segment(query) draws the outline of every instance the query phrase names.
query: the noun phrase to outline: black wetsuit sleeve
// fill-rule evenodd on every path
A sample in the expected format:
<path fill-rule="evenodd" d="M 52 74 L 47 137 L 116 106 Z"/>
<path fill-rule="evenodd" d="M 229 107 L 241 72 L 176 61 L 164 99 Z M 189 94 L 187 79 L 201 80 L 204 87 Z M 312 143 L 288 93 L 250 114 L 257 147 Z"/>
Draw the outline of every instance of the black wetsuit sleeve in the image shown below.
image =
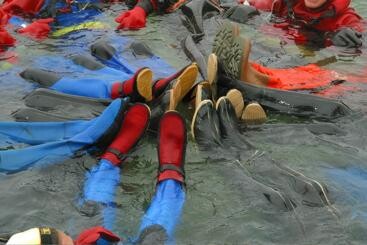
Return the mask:
<path fill-rule="evenodd" d="M 147 14 L 151 13 L 154 11 L 160 14 L 161 14 L 165 13 L 168 8 L 175 4 L 178 0 L 140 0 L 139 2 L 138 0 L 137 6 L 139 6 L 143 8 Z"/>

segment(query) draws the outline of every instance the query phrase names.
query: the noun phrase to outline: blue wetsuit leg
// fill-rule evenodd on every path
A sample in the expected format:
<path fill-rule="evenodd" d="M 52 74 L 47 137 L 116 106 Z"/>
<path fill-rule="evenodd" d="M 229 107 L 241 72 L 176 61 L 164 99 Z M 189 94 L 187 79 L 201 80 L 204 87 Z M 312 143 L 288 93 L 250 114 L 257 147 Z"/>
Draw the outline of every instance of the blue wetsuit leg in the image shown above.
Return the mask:
<path fill-rule="evenodd" d="M 115 222 L 116 213 L 115 206 L 116 189 L 120 182 L 120 168 L 114 165 L 107 160 L 101 159 L 98 165 L 94 166 L 90 172 L 87 172 L 86 177 L 85 185 L 84 186 L 83 197 L 80 204 L 82 205 L 86 202 L 95 202 L 103 204 L 103 208 L 102 212 L 103 216 L 103 226 L 108 229 L 112 230 Z"/>
<path fill-rule="evenodd" d="M 83 127 L 79 127 L 83 129 L 76 134 L 77 130 L 71 131 L 76 133 L 74 136 L 68 135 L 70 138 L 62 140 L 56 139 L 52 142 L 36 145 L 21 149 L 9 150 L 0 151 L 0 170 L 5 171 L 20 171 L 37 162 L 37 164 L 47 164 L 62 160 L 73 155 L 76 151 L 87 148 L 95 143 L 115 122 L 118 117 L 122 116 L 121 111 L 125 104 L 124 100 L 117 99 L 108 106 L 100 116 L 90 121 L 87 127 L 85 127 L 86 122 L 82 121 Z M 59 123 L 62 128 L 58 130 L 64 131 L 63 123 Z M 21 126 L 28 123 L 20 123 L 20 128 Z M 27 139 L 25 136 L 23 139 Z"/>
<path fill-rule="evenodd" d="M 140 233 L 145 229 L 153 225 L 158 225 L 162 226 L 165 230 L 168 236 L 168 243 L 174 243 L 174 235 L 175 229 L 180 219 L 182 211 L 185 201 L 185 193 L 183 185 L 179 182 L 174 180 L 169 179 L 161 182 L 157 185 L 156 191 L 150 206 L 147 211 L 142 220 L 141 225 L 139 231 Z"/>

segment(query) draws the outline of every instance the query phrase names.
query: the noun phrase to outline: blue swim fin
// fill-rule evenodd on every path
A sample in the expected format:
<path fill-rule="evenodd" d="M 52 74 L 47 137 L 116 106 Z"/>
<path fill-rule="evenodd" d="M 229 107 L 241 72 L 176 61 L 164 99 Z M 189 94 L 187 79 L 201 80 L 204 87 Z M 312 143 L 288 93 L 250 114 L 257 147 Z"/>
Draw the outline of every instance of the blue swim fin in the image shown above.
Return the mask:
<path fill-rule="evenodd" d="M 78 151 L 83 150 L 94 145 L 101 148 L 108 146 L 113 139 L 115 134 L 119 129 L 127 104 L 125 100 L 118 99 L 113 102 L 106 109 L 99 117 L 89 121 L 77 121 L 53 123 L 21 123 L 17 122 L 0 124 L 1 133 L 14 139 L 23 142 L 33 144 L 40 144 L 21 149 L 0 151 L 0 170 L 10 172 L 19 171 L 37 162 L 40 165 L 53 163 L 64 159 L 71 156 Z"/>
<path fill-rule="evenodd" d="M 91 46 L 91 54 L 104 64 L 108 66 L 116 69 L 130 74 L 134 74 L 137 70 L 143 67 L 147 67 L 151 69 L 154 73 L 156 79 L 169 76 L 178 71 L 170 65 L 159 57 L 154 55 L 148 46 L 143 43 L 120 37 L 117 37 L 111 42 L 120 44 L 118 46 L 112 45 L 105 40 L 98 41 Z"/>

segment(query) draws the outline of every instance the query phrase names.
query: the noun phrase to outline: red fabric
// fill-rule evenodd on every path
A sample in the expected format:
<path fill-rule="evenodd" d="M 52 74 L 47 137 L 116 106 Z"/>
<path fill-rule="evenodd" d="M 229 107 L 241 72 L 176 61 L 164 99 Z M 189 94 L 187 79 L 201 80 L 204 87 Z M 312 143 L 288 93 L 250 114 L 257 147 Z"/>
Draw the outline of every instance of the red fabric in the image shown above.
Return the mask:
<path fill-rule="evenodd" d="M 18 58 L 16 53 L 11 51 L 6 51 L 4 52 L 0 52 L 0 62 L 3 61 L 4 61 L 8 62 L 12 64 L 16 64 L 18 62 Z M 0 50 L 1 51 L 1 47 Z"/>
<path fill-rule="evenodd" d="M 121 96 L 120 94 L 120 98 L 123 94 L 123 96 L 128 96 L 133 94 L 135 89 L 134 88 L 137 81 L 136 80 L 138 75 L 141 70 L 140 68 L 134 75 L 133 77 L 128 80 L 127 80 L 122 83 L 122 94 Z"/>
<path fill-rule="evenodd" d="M 350 0 L 329 0 L 327 4 L 317 11 L 309 9 L 305 6 L 304 1 L 299 1 L 292 7 L 296 17 L 308 22 L 325 14 L 329 9 L 335 9 L 336 13 L 336 16 L 330 18 L 322 19 L 319 24 L 315 25 L 314 28 L 321 31 L 335 31 L 344 27 L 350 27 L 360 32 L 364 31 L 364 28 L 362 19 L 353 9 L 349 7 L 350 3 Z M 250 4 L 258 9 L 266 11 L 271 11 L 273 2 L 273 0 L 250 0 Z M 278 0 L 276 4 L 276 14 L 282 17 L 287 17 L 287 8 L 286 4 Z"/>
<path fill-rule="evenodd" d="M 3 47 L 12 46 L 14 45 L 16 40 L 4 29 L 0 27 L 0 51 L 4 51 Z"/>
<path fill-rule="evenodd" d="M 145 27 L 146 25 L 146 17 L 147 15 L 142 7 L 138 6 L 135 6 L 132 10 L 126 11 L 121 14 L 114 20 L 119 24 L 117 28 L 118 29 L 122 29 L 137 30 Z"/>
<path fill-rule="evenodd" d="M 159 91 L 159 93 L 164 92 L 161 90 L 164 90 L 169 84 L 180 76 L 187 67 L 184 67 L 184 68 L 177 72 L 166 78 L 159 79 L 153 86 L 153 95 L 156 95 Z"/>
<path fill-rule="evenodd" d="M 111 96 L 110 94 L 111 99 L 113 99 L 120 98 L 121 96 L 120 89 L 122 85 L 122 83 L 120 82 L 115 82 L 117 83 L 113 83 L 111 90 Z"/>
<path fill-rule="evenodd" d="M 0 27 L 2 27 L 6 25 L 11 16 L 7 13 L 1 8 L 0 9 Z"/>
<path fill-rule="evenodd" d="M 137 77 L 142 70 L 147 68 L 140 68 L 140 69 L 136 71 L 134 75 L 129 79 L 121 83 L 122 82 L 117 82 L 112 85 L 111 94 L 111 98 L 113 99 L 130 96 L 131 95 L 135 92 L 135 86 Z"/>
<path fill-rule="evenodd" d="M 117 242 L 121 240 L 119 237 L 110 231 L 100 226 L 96 226 L 86 230 L 81 233 L 74 242 L 75 244 L 76 245 L 89 245 L 94 244 L 101 238 L 110 242 Z"/>
<path fill-rule="evenodd" d="M 167 164 L 172 164 L 183 170 L 186 145 L 186 132 L 185 123 L 183 119 L 178 112 L 170 111 L 165 113 L 160 122 L 159 129 L 159 146 L 158 150 L 159 162 L 160 166 Z M 158 174 L 158 182 L 162 181 L 166 179 L 173 179 L 184 183 L 184 178 L 181 174 L 176 171 L 172 170 L 166 170 L 163 172 Z"/>
<path fill-rule="evenodd" d="M 118 133 L 113 141 L 108 148 L 114 149 L 123 154 L 127 154 L 137 143 L 144 134 L 150 119 L 150 112 L 148 107 L 144 104 L 136 104 L 129 108 L 125 115 L 120 129 Z M 107 150 L 101 157 L 108 160 L 115 165 L 121 164 L 121 160 L 115 154 L 110 152 Z"/>
<path fill-rule="evenodd" d="M 257 9 L 265 11 L 271 11 L 272 9 L 273 1 L 275 0 L 248 0 L 249 3 Z M 282 0 L 276 0 L 275 1 L 279 2 Z"/>
<path fill-rule="evenodd" d="M 44 3 L 44 0 L 13 0 L 11 1 L 6 1 L 6 3 L 4 3 L 2 8 L 7 12 L 10 13 L 16 13 L 33 14 L 37 14 L 40 10 Z"/>
<path fill-rule="evenodd" d="M 281 69 L 268 68 L 255 63 L 250 64 L 258 71 L 265 74 L 269 76 L 270 78 L 268 86 L 274 88 L 288 90 L 308 90 L 317 88 L 327 86 L 329 85 L 331 81 L 345 78 L 340 75 L 334 71 L 324 69 L 314 64 L 310 64 L 305 66 L 301 66 L 293 68 Z"/>
<path fill-rule="evenodd" d="M 27 26 L 27 27 L 19 29 L 18 32 L 18 33 L 34 38 L 38 39 L 42 39 L 47 38 L 47 37 L 51 30 L 50 23 L 51 23 L 55 20 L 52 18 L 49 18 L 45 19 L 40 19 L 35 21 Z"/>

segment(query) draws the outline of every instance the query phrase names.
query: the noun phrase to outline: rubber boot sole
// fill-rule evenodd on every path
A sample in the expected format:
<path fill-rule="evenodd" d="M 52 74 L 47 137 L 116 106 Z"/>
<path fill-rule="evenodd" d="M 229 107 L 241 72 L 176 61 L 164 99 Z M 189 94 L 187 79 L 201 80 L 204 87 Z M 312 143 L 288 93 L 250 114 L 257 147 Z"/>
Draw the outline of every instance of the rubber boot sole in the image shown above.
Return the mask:
<path fill-rule="evenodd" d="M 195 82 L 198 74 L 198 68 L 196 63 L 193 63 L 185 68 L 185 70 L 180 75 L 177 79 L 176 83 L 173 85 L 170 97 L 170 103 L 169 110 L 175 110 L 178 104 L 185 96 L 191 89 Z"/>
<path fill-rule="evenodd" d="M 143 97 L 146 101 L 147 102 L 151 101 L 153 97 L 152 94 L 152 84 L 153 74 L 151 70 L 149 69 L 144 69 L 138 73 L 136 80 L 137 91 L 139 94 L 139 95 Z"/>
<path fill-rule="evenodd" d="M 201 101 L 206 100 L 210 100 L 211 98 L 210 93 L 204 91 L 206 90 L 210 91 L 210 85 L 208 82 L 204 81 L 200 83 L 196 86 L 195 97 L 195 101 L 194 106 L 195 104 L 195 109 L 198 107 L 201 102 Z"/>
<path fill-rule="evenodd" d="M 237 25 L 233 25 L 229 22 L 225 22 L 217 33 L 214 40 L 213 47 L 213 51 L 217 56 L 220 64 L 226 74 L 233 78 L 237 79 L 241 79 L 241 73 L 245 64 L 242 63 L 247 60 L 243 56 L 248 57 L 248 49 L 245 50 L 244 47 L 249 40 L 242 39 L 239 35 L 238 27 Z"/>
<path fill-rule="evenodd" d="M 216 100 L 217 94 L 217 82 L 218 64 L 218 59 L 216 55 L 216 54 L 213 53 L 209 55 L 207 65 L 207 69 L 208 81 L 210 85 L 212 94 L 213 100 Z"/>
<path fill-rule="evenodd" d="M 196 108 L 192 119 L 191 126 L 191 133 L 194 140 L 195 140 L 195 128 L 194 130 L 196 120 L 198 113 L 199 112 L 201 107 L 208 103 L 211 103 L 213 108 L 213 102 L 210 100 L 204 100 L 199 103 L 199 104 Z"/>
<path fill-rule="evenodd" d="M 266 113 L 265 112 L 261 105 L 256 102 L 252 102 L 246 106 L 241 117 L 241 118 L 246 124 L 251 125 L 256 125 L 263 124 L 267 119 Z"/>
<path fill-rule="evenodd" d="M 235 110 L 236 115 L 238 119 L 241 118 L 244 108 L 244 99 L 241 92 L 239 90 L 235 89 L 232 89 L 227 92 L 226 97 L 228 98 L 232 105 Z"/>

